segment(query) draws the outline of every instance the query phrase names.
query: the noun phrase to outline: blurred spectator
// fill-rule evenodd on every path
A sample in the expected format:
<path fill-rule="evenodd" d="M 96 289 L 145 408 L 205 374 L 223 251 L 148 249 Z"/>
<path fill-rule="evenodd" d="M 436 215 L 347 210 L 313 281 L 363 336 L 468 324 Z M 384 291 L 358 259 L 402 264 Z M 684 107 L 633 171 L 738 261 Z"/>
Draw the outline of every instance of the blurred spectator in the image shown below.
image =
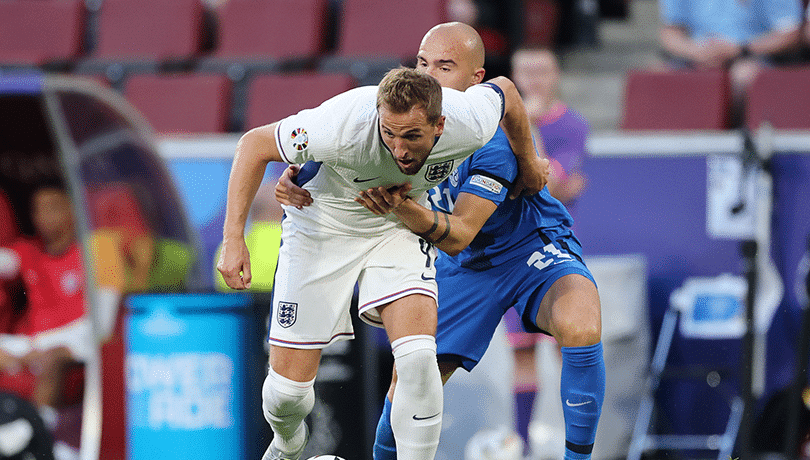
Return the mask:
<path fill-rule="evenodd" d="M 268 292 L 272 291 L 281 238 L 281 220 L 283 216 L 283 211 L 280 205 L 276 200 L 274 195 L 275 181 L 260 187 L 253 202 L 250 213 L 250 224 L 246 232 L 245 239 L 251 258 L 251 272 L 252 278 L 250 291 L 257 292 Z M 225 283 L 221 275 L 214 266 L 215 283 L 218 290 L 228 292 L 233 291 Z M 215 263 L 219 258 L 221 247 L 216 250 Z"/>
<path fill-rule="evenodd" d="M 583 192 L 585 185 L 585 177 L 581 169 L 586 150 L 586 142 L 589 132 L 588 123 L 580 113 L 569 107 L 561 100 L 559 91 L 560 71 L 557 57 L 548 49 L 519 49 L 512 56 L 512 72 L 513 80 L 521 93 L 530 119 L 552 164 L 553 172 L 548 184 L 550 193 L 567 207 L 576 225 L 576 200 Z"/>
<path fill-rule="evenodd" d="M 31 215 L 36 234 L 34 238 L 20 237 L 8 246 L 0 249 L 0 277 L 8 279 L 20 278 L 26 291 L 27 303 L 21 319 L 8 327 L 0 336 L 0 389 L 16 394 L 34 403 L 50 430 L 57 429 L 59 408 L 80 403 L 83 391 L 83 370 L 80 364 L 91 356 L 93 342 L 90 324 L 85 317 L 84 279 L 81 250 L 77 243 L 70 199 L 63 185 L 56 181 L 40 184 L 31 196 Z"/>
<path fill-rule="evenodd" d="M 735 121 L 738 125 L 744 93 L 763 65 L 772 64 L 774 60 L 796 51 L 800 42 L 800 27 L 802 19 L 801 0 L 659 0 L 661 19 L 660 43 L 674 66 L 715 67 L 729 67 L 735 106 Z"/>
<path fill-rule="evenodd" d="M 549 49 L 519 49 L 512 55 L 512 77 L 522 96 L 537 139 L 542 140 L 545 151 L 551 162 L 553 171 L 548 183 L 549 193 L 566 205 L 576 224 L 575 205 L 585 186 L 585 177 L 580 168 L 586 152 L 586 140 L 590 129 L 583 116 L 560 100 L 559 86 L 560 72 L 557 57 Z M 528 444 L 528 430 L 538 389 L 538 376 L 536 368 L 536 344 L 541 340 L 555 340 L 547 335 L 524 332 L 519 316 L 511 308 L 504 316 L 510 344 L 513 350 L 515 362 L 514 388 L 517 412 L 516 416 L 517 430 Z"/>
<path fill-rule="evenodd" d="M 448 20 L 470 25 L 478 32 L 483 42 L 486 53 L 485 68 L 488 79 L 497 76 L 505 76 L 509 74 L 509 64 L 508 59 L 510 48 L 509 38 L 500 25 L 501 21 L 497 13 L 504 8 L 494 8 L 486 2 L 481 0 L 447 0 L 446 9 Z"/>
<path fill-rule="evenodd" d="M 560 23 L 557 32 L 556 45 L 561 48 L 595 47 L 599 42 L 598 33 L 598 25 L 601 14 L 600 9 L 600 2 L 596 0 L 556 0 L 559 7 Z"/>

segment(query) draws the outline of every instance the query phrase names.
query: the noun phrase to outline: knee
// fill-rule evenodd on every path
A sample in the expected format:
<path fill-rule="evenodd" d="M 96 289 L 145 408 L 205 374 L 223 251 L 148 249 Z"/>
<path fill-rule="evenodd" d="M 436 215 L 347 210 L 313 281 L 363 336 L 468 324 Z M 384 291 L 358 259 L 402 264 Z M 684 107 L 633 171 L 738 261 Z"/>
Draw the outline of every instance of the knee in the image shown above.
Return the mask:
<path fill-rule="evenodd" d="M 555 326 L 555 332 L 554 336 L 560 346 L 567 347 L 577 347 L 593 345 L 601 341 L 601 322 L 599 317 L 587 317 L 585 318 L 578 318 L 575 320 L 569 320 L 559 321 Z"/>
<path fill-rule="evenodd" d="M 398 386 L 406 385 L 416 389 L 435 382 L 441 387 L 441 378 L 437 361 L 435 339 L 431 336 L 419 335 L 417 336 L 408 336 L 393 342 L 392 346 L 396 365 Z"/>
<path fill-rule="evenodd" d="M 281 419 L 288 417 L 307 416 L 314 406 L 314 380 L 307 382 L 297 382 L 278 375 L 271 367 L 262 387 L 262 402 L 265 418 L 271 417 Z"/>

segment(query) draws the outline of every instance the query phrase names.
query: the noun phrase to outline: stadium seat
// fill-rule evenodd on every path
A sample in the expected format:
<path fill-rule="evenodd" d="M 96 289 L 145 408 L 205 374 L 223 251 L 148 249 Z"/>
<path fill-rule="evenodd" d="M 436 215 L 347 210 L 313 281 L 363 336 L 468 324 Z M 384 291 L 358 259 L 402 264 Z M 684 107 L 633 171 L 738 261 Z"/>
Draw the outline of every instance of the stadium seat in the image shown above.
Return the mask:
<path fill-rule="evenodd" d="M 810 66 L 804 66 L 795 67 L 774 68 L 764 68 L 757 77 L 749 89 L 746 106 L 745 119 L 746 126 L 752 129 L 756 129 L 764 122 L 769 122 L 775 129 L 810 129 L 810 80 Z"/>
<path fill-rule="evenodd" d="M 78 57 L 82 50 L 82 38 L 85 8 L 83 0 L 21 1 L 0 1 L 0 67 L 13 66 L 38 66 L 58 61 L 69 61 Z"/>
<path fill-rule="evenodd" d="M 273 62 L 315 58 L 324 53 L 328 6 L 327 0 L 233 0 L 225 3 L 218 12 L 218 44 L 212 56 L 216 61 L 248 63 Z"/>
<path fill-rule="evenodd" d="M 555 43 L 555 39 L 559 22 L 560 8 L 557 2 L 552 0 L 527 0 L 523 1 L 524 9 L 523 23 L 524 29 L 524 41 L 523 46 L 530 47 L 553 47 Z"/>
<path fill-rule="evenodd" d="M 444 0 L 414 0 L 406 2 L 395 0 L 344 0 L 338 26 L 338 54 L 345 57 L 362 58 L 389 56 L 401 59 L 413 58 L 424 34 L 432 27 L 445 20 Z"/>
<path fill-rule="evenodd" d="M 98 43 L 92 54 L 92 60 L 111 62 L 159 62 L 185 60 L 196 57 L 201 49 L 203 37 L 204 9 L 200 0 L 141 0 L 137 1 L 125 0 L 104 0 L 99 14 L 97 36 Z"/>
<path fill-rule="evenodd" d="M 417 50 L 423 36 L 430 28 L 446 20 L 444 0 L 413 0 L 408 2 L 393 0 L 344 0 L 337 24 L 337 48 L 334 54 L 323 59 L 319 67 L 322 72 L 349 72 L 361 84 L 377 84 L 386 71 L 401 64 L 414 61 Z"/>
<path fill-rule="evenodd" d="M 202 133 L 206 132 L 219 133 L 227 131 L 230 113 L 231 93 L 231 81 L 223 74 L 189 73 L 176 75 L 168 74 L 139 74 L 131 76 L 126 80 L 124 94 L 131 103 L 143 113 L 155 130 L 161 133 Z"/>
<path fill-rule="evenodd" d="M 127 263 L 124 285 L 124 292 L 140 291 L 145 289 L 148 281 L 148 273 L 154 260 L 154 236 L 147 216 L 131 185 L 126 183 L 108 183 L 101 187 L 94 187 L 87 191 L 90 220 L 93 232 L 97 234 L 103 229 L 107 235 L 114 234 Z"/>
<path fill-rule="evenodd" d="M 352 77 L 344 74 L 330 74 L 307 73 L 299 74 L 262 75 L 256 77 L 251 81 L 248 93 L 248 100 L 245 118 L 245 127 L 250 128 L 277 121 L 303 109 L 316 107 L 329 98 L 354 87 L 355 83 Z"/>
<path fill-rule="evenodd" d="M 627 75 L 624 98 L 624 113 L 621 127 L 625 130 L 721 130 L 729 128 L 730 104 L 730 88 L 727 72 L 720 70 L 678 70 L 664 71 L 632 70 Z"/>

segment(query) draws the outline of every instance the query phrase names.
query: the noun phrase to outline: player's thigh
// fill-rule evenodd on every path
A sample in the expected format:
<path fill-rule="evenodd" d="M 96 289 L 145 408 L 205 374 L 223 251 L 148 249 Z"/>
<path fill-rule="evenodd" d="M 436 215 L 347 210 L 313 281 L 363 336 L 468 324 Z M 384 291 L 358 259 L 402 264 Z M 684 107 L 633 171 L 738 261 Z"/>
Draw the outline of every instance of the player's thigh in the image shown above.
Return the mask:
<path fill-rule="evenodd" d="M 358 311 L 365 322 L 377 326 L 383 326 L 381 311 L 385 309 L 390 310 L 388 316 L 396 322 L 403 320 L 419 324 L 432 318 L 432 322 L 428 325 L 432 335 L 435 331 L 436 301 L 437 293 L 435 259 L 435 249 L 420 238 L 409 231 L 399 229 L 392 232 L 382 241 L 371 250 L 365 262 L 358 281 Z M 414 311 L 405 310 L 396 312 L 400 305 L 410 306 Z"/>
<path fill-rule="evenodd" d="M 419 294 L 412 294 L 393 301 L 382 307 L 377 307 L 391 343 L 400 338 L 412 335 L 428 335 L 435 336 L 437 320 L 437 312 L 436 301 L 430 296 Z"/>
<path fill-rule="evenodd" d="M 597 290 L 592 280 L 578 273 L 571 273 L 560 277 L 551 285 L 543 297 L 537 315 L 537 323 L 539 327 L 551 333 L 562 346 L 580 346 L 589 345 L 598 340 L 601 333 L 601 307 Z"/>
<path fill-rule="evenodd" d="M 321 353 L 321 349 L 300 349 L 283 347 L 271 344 L 269 356 L 269 361 L 271 366 L 275 372 L 284 377 L 294 381 L 305 382 L 314 379 L 317 374 Z"/>

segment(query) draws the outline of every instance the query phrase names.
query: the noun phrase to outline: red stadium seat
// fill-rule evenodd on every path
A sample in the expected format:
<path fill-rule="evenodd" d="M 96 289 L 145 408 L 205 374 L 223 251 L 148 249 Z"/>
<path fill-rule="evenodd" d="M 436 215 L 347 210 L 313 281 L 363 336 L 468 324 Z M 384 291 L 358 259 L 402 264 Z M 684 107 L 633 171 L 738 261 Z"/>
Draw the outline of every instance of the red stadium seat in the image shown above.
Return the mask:
<path fill-rule="evenodd" d="M 745 123 L 751 129 L 756 129 L 764 122 L 769 122 L 775 129 L 810 129 L 810 73 L 810 66 L 799 66 L 801 67 L 767 68 L 762 70 L 748 90 L 748 96 L 745 115 Z"/>
<path fill-rule="evenodd" d="M 558 29 L 560 12 L 560 8 L 557 2 L 553 0 L 523 0 L 524 10 L 523 23 L 524 31 L 524 41 L 523 46 L 530 47 L 554 47 L 556 35 Z"/>
<path fill-rule="evenodd" d="M 356 86 L 355 80 L 348 75 L 338 74 L 311 73 L 307 74 L 264 75 L 254 78 L 249 86 L 247 112 L 245 117 L 247 129 L 276 121 L 304 109 L 316 107 L 329 98 Z"/>
<path fill-rule="evenodd" d="M 627 130 L 721 130 L 729 128 L 730 104 L 730 88 L 727 72 L 720 70 L 680 70 L 662 71 L 632 70 L 627 76 L 624 99 L 624 114 L 621 128 Z"/>
<path fill-rule="evenodd" d="M 161 61 L 182 60 L 194 57 L 201 51 L 203 34 L 204 10 L 200 0 L 104 0 L 99 14 L 98 37 L 98 44 L 92 55 L 93 59 L 120 62 Z"/>
<path fill-rule="evenodd" d="M 70 60 L 78 57 L 82 50 L 82 37 L 85 10 L 83 0 L 16 1 L 0 1 L 0 65 L 38 66 L 49 62 Z"/>
<path fill-rule="evenodd" d="M 230 113 L 231 93 L 231 82 L 225 75 L 217 74 L 194 73 L 174 75 L 170 74 L 137 74 L 127 79 L 124 93 L 130 102 L 144 114 L 156 131 L 163 133 L 184 133 L 221 132 L 227 131 Z"/>
<path fill-rule="evenodd" d="M 219 43 L 213 55 L 215 59 L 238 61 L 253 61 L 286 60 L 300 58 L 315 58 L 325 51 L 325 31 L 327 27 L 327 19 L 328 5 L 327 0 L 233 0 L 225 3 L 218 12 Z"/>
<path fill-rule="evenodd" d="M 393 57 L 401 60 L 413 58 L 424 34 L 435 25 L 445 21 L 444 0 L 412 0 L 408 1 L 392 0 L 344 0 L 338 26 L 338 54 L 345 57 L 360 58 Z"/>

